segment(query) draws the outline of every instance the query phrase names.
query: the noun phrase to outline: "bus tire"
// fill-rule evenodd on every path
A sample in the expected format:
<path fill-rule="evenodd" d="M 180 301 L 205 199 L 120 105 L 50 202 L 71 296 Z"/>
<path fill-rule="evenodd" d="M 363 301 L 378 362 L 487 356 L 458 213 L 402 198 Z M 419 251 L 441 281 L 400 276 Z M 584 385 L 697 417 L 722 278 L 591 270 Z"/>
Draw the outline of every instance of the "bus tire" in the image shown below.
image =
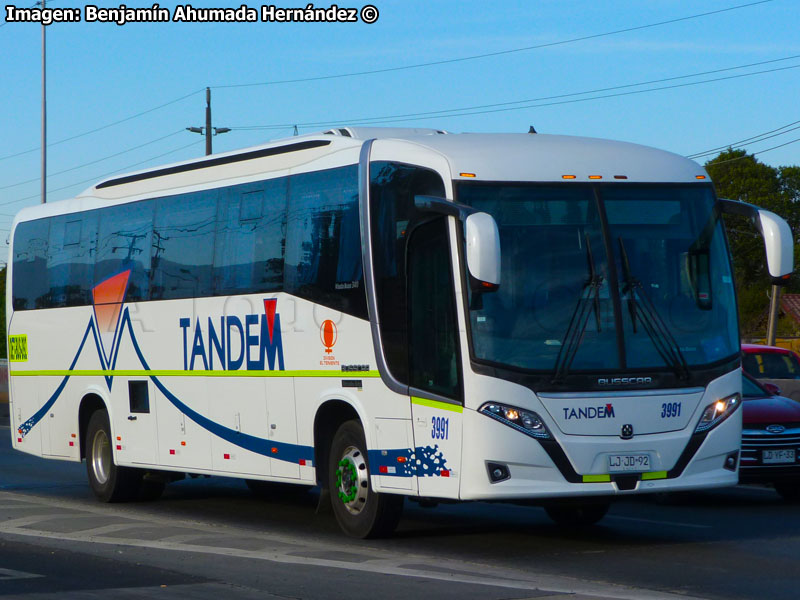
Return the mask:
<path fill-rule="evenodd" d="M 105 410 L 97 410 L 92 415 L 88 423 L 85 445 L 85 450 L 87 473 L 90 486 L 98 500 L 102 502 L 123 502 L 137 499 L 141 486 L 143 472 L 137 469 L 117 466 L 113 461 L 112 436 L 108 414 Z"/>
<path fill-rule="evenodd" d="M 349 420 L 341 425 L 334 436 L 329 456 L 328 483 L 333 511 L 337 521 L 343 531 L 350 536 L 360 538 L 372 538 L 386 536 L 392 533 L 396 527 L 402 513 L 403 497 L 399 495 L 377 493 L 371 488 L 364 431 L 359 421 Z"/>
<path fill-rule="evenodd" d="M 566 527 L 583 527 L 593 525 L 600 521 L 607 514 L 611 503 L 605 502 L 597 502 L 589 504 L 569 504 L 557 505 L 557 504 L 545 506 L 545 510 L 549 517 L 559 525 Z"/>

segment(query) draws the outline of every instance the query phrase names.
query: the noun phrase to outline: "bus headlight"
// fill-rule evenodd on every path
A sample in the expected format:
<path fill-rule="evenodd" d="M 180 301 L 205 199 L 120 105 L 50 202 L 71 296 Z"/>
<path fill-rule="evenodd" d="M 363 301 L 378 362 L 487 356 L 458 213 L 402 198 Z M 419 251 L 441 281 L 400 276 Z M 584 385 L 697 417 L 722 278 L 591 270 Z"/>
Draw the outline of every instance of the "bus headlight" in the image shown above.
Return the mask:
<path fill-rule="evenodd" d="M 696 433 L 704 432 L 709 430 L 716 426 L 736 410 L 741 403 L 741 398 L 738 393 L 714 402 L 706 407 L 696 428 Z"/>
<path fill-rule="evenodd" d="M 480 407 L 479 412 L 488 416 L 534 438 L 543 439 L 550 439 L 551 436 L 546 426 L 540 416 L 534 412 L 494 402 L 489 402 Z"/>

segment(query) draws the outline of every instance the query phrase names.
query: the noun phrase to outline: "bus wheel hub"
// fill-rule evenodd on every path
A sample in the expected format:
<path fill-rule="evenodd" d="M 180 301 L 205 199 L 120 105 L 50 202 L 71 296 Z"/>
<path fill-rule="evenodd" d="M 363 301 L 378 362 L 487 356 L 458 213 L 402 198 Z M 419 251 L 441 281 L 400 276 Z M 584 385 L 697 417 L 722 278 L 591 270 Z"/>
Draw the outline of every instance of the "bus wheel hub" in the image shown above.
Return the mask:
<path fill-rule="evenodd" d="M 361 512 L 366 504 L 369 486 L 368 481 L 368 470 L 363 454 L 358 448 L 350 446 L 345 451 L 338 464 L 336 476 L 337 493 L 339 498 L 350 513 L 355 515 Z"/>

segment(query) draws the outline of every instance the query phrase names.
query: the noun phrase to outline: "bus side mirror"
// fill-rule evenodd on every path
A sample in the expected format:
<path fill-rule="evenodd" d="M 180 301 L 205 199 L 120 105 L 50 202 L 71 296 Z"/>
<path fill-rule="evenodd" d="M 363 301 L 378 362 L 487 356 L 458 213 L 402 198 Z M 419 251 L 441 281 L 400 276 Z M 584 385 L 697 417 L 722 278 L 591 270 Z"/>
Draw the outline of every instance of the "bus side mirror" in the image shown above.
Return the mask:
<path fill-rule="evenodd" d="M 792 233 L 788 223 L 777 215 L 769 211 L 762 209 L 758 211 L 760 227 L 764 240 L 766 251 L 768 269 L 774 283 L 785 283 L 793 269 L 793 261 L 794 253 Z"/>
<path fill-rule="evenodd" d="M 483 211 L 467 215 L 465 222 L 466 254 L 466 261 L 472 285 L 473 291 L 496 291 L 500 284 L 501 260 L 500 240 L 497 224 L 492 216 Z"/>
<path fill-rule="evenodd" d="M 763 237 L 765 246 L 768 271 L 775 285 L 787 284 L 789 275 L 793 272 L 794 244 L 791 230 L 787 222 L 778 215 L 754 205 L 728 199 L 718 199 L 723 212 L 743 216 L 750 218 Z"/>
<path fill-rule="evenodd" d="M 464 223 L 466 243 L 466 260 L 471 290 L 475 292 L 495 292 L 500 286 L 501 256 L 499 231 L 495 219 L 487 213 L 478 211 L 474 208 L 437 197 L 418 195 L 415 198 L 415 208 L 421 212 L 425 212 L 453 216 Z"/>

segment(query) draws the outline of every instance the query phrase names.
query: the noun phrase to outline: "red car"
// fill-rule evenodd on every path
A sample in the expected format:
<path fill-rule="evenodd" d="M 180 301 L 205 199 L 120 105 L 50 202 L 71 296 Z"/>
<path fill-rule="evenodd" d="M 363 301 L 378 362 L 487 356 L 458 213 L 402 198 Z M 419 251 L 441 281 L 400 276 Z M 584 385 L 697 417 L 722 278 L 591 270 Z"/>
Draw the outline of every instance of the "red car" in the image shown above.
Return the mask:
<path fill-rule="evenodd" d="M 770 346 L 751 344 L 741 344 L 743 369 L 757 379 L 800 379 L 800 357 L 791 350 L 774 346 Z"/>
<path fill-rule="evenodd" d="M 800 500 L 800 403 L 779 395 L 780 391 L 774 384 L 762 384 L 743 372 L 743 434 L 739 476 L 741 483 L 766 483 L 773 484 L 776 491 L 786 500 Z"/>

